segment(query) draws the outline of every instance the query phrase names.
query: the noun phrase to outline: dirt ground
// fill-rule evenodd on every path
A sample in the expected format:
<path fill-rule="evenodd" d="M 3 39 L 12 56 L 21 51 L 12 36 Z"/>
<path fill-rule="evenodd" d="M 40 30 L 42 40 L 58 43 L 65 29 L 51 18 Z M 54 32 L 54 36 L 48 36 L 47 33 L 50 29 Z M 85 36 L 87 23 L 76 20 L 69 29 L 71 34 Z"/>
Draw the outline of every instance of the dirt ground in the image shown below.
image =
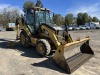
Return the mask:
<path fill-rule="evenodd" d="M 0 75 L 69 75 L 65 73 L 66 72 L 60 69 L 60 68 L 55 65 L 51 58 L 40 58 L 40 57 L 37 52 L 36 53 L 35 47 L 25 48 L 21 47 L 21 45 L 19 44 L 15 47 L 9 48 L 11 47 L 7 47 L 7 41 L 14 39 L 15 39 L 16 35 L 16 32 L 12 31 L 8 31 L 10 32 L 0 32 Z M 90 44 L 90 45 L 93 50 L 95 54 L 96 55 L 92 58 L 77 70 L 70 75 L 100 75 L 100 30 L 86 30 L 84 31 L 71 31 L 69 32 L 72 36 L 74 40 L 78 37 L 83 38 L 87 36 L 85 35 L 89 35 L 91 39 Z"/>

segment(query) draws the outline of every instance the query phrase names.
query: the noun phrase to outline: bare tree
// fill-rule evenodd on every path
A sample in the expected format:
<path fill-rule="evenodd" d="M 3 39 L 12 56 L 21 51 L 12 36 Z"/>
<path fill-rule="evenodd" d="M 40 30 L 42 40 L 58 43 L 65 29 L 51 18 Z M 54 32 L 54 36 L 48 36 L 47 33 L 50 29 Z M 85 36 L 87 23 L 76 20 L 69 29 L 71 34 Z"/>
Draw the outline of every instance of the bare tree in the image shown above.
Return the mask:
<path fill-rule="evenodd" d="M 15 22 L 17 17 L 19 17 L 19 9 L 16 7 L 7 7 L 3 9 L 2 8 L 2 13 L 0 13 L 0 23 L 4 24 L 2 25 L 6 25 L 10 22 Z"/>
<path fill-rule="evenodd" d="M 12 9 L 11 10 L 9 17 L 9 21 L 11 22 L 15 22 L 16 18 L 20 16 L 19 15 L 20 13 L 18 8 L 16 7 Z"/>

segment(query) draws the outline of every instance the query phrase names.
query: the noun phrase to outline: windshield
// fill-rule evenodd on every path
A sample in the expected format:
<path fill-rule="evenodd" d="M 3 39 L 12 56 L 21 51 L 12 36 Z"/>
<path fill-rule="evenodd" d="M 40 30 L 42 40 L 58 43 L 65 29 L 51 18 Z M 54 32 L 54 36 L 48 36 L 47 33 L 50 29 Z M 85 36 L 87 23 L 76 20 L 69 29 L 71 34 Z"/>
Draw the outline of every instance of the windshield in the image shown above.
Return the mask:
<path fill-rule="evenodd" d="M 34 16 L 31 12 L 31 10 L 27 10 L 26 20 L 27 24 L 31 25 L 34 24 Z"/>
<path fill-rule="evenodd" d="M 51 23 L 50 15 L 47 11 L 46 14 L 46 23 Z"/>
<path fill-rule="evenodd" d="M 51 23 L 50 15 L 49 12 L 40 11 L 36 11 L 36 24 L 46 23 L 45 22 L 48 24 Z M 46 12 L 46 16 L 45 14 Z"/>

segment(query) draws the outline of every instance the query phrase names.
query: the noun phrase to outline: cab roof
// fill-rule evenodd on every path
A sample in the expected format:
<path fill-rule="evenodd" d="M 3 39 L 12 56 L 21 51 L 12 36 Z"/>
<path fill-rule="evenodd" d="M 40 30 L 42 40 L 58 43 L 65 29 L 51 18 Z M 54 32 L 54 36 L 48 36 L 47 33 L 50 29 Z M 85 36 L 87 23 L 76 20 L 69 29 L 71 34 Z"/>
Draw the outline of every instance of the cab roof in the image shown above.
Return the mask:
<path fill-rule="evenodd" d="M 45 10 L 50 12 L 50 10 L 45 8 L 35 7 L 31 8 L 35 10 L 37 10 L 45 11 Z"/>

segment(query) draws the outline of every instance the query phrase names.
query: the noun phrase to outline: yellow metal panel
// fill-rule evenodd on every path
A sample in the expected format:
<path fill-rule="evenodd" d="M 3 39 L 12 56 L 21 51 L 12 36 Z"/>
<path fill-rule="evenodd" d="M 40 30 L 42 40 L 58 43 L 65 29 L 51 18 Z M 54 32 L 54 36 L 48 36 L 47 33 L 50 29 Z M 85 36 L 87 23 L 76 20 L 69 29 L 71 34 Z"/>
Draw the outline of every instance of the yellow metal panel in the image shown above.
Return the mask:
<path fill-rule="evenodd" d="M 49 35 L 49 38 L 52 40 L 56 47 L 58 47 L 60 45 L 60 41 L 59 43 L 57 39 L 55 32 L 56 34 L 56 32 L 49 28 L 45 26 L 42 26 L 42 31 L 43 29 L 47 31 L 48 31 Z"/>
<path fill-rule="evenodd" d="M 43 33 L 42 33 L 39 35 L 49 38 L 49 36 L 47 34 Z"/>
<path fill-rule="evenodd" d="M 86 38 L 79 41 L 75 41 L 67 44 L 63 47 L 68 47 L 72 45 L 78 44 L 78 43 L 86 41 L 85 42 L 88 40 L 90 40 L 90 38 Z"/>
<path fill-rule="evenodd" d="M 30 37 L 31 41 L 32 44 L 35 45 L 36 45 L 37 41 L 37 38 L 34 38 Z"/>
<path fill-rule="evenodd" d="M 25 29 L 25 33 L 26 32 L 28 36 L 31 36 L 31 34 L 29 30 L 25 24 L 22 28 L 24 31 Z"/>

